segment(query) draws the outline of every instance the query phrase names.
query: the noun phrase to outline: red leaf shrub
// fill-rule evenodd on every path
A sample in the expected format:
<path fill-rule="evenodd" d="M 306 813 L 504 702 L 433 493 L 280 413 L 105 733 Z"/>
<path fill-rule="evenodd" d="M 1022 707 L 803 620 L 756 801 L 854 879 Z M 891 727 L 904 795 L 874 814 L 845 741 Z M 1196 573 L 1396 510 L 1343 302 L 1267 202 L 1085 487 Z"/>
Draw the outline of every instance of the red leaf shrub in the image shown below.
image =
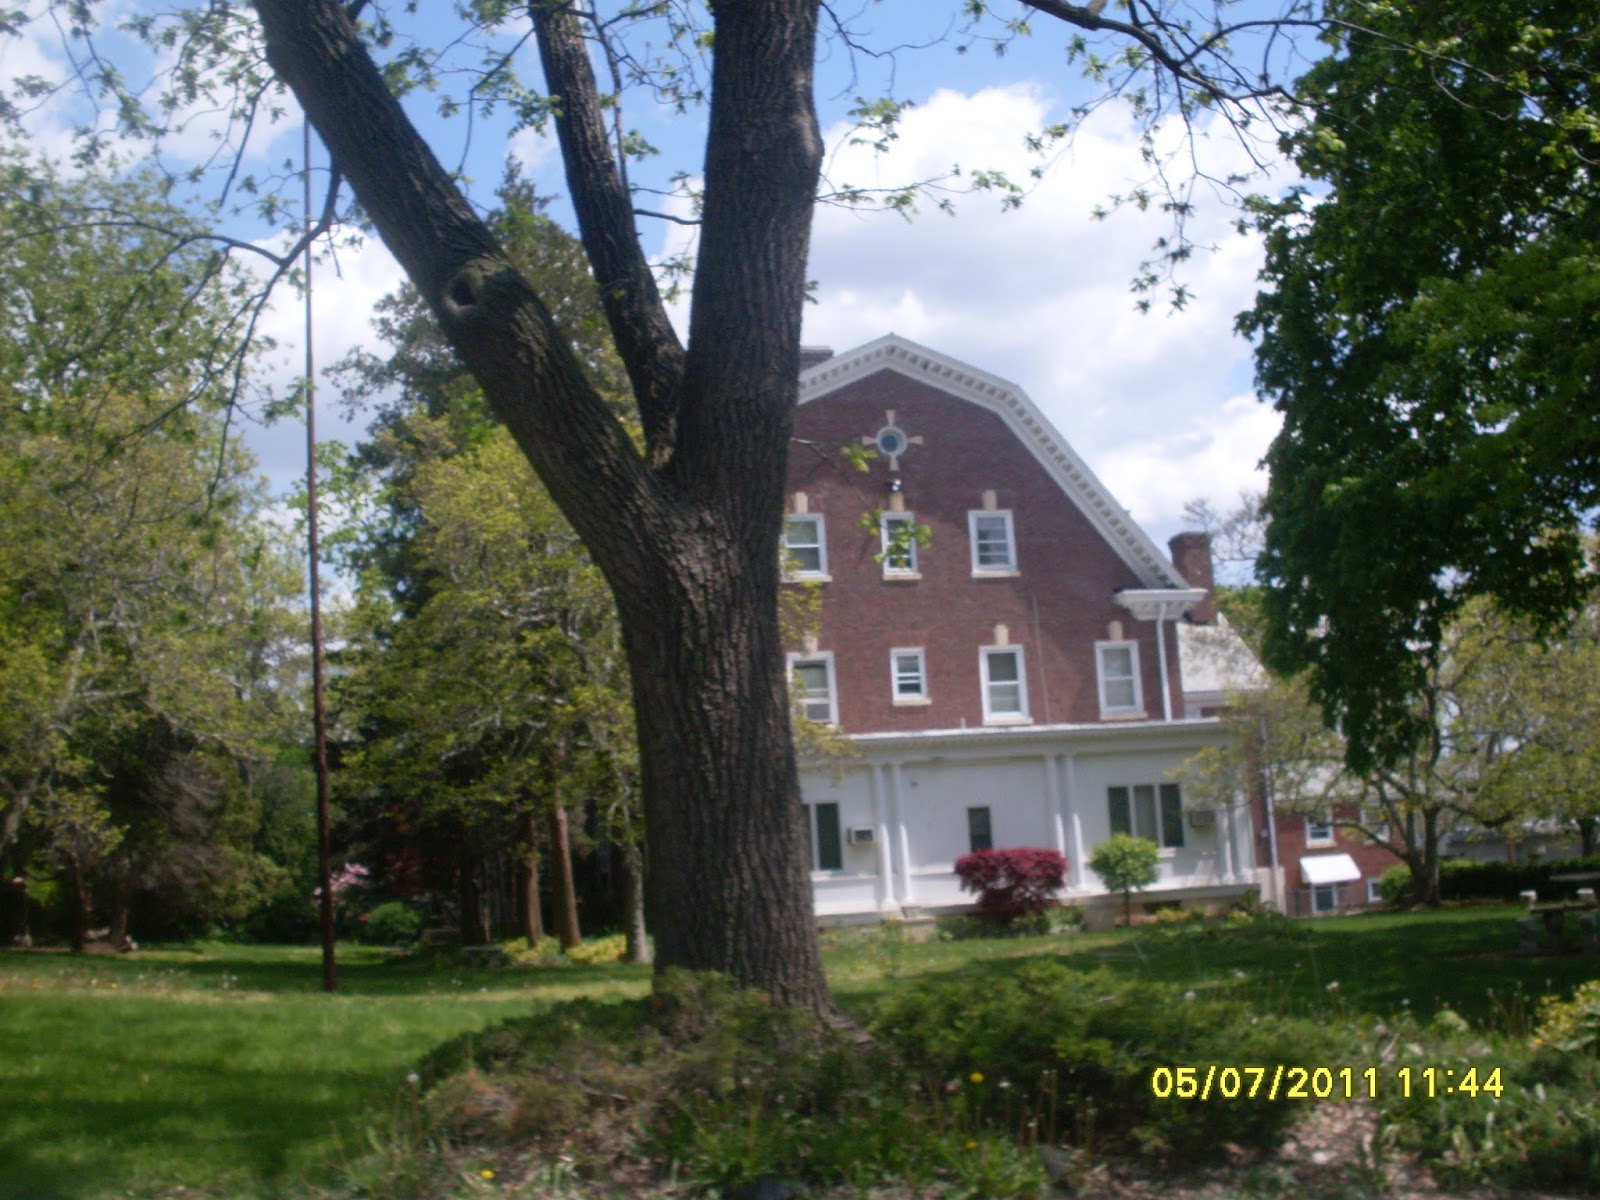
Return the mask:
<path fill-rule="evenodd" d="M 1053 905 L 1057 893 L 1065 886 L 1068 863 L 1062 854 L 1052 849 L 1032 848 L 978 850 L 957 860 L 953 867 L 964 891 L 978 894 L 979 911 L 1000 923 L 1009 923 L 1025 915 L 1042 912 Z"/>

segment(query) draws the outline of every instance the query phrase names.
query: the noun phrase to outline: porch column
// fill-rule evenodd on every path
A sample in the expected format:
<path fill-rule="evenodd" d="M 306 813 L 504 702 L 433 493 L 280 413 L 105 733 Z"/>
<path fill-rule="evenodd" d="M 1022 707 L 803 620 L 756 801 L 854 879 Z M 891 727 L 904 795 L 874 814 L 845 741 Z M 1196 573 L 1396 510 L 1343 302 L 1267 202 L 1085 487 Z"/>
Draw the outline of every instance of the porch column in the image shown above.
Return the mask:
<path fill-rule="evenodd" d="M 1068 836 L 1067 854 L 1070 866 L 1069 881 L 1075 879 L 1077 884 L 1068 888 L 1069 894 L 1085 890 L 1089 884 L 1085 849 L 1080 816 L 1077 807 L 1077 789 L 1075 773 L 1075 756 L 1069 753 L 1061 756 L 1058 771 L 1061 789 L 1061 810 L 1066 818 L 1066 832 Z"/>
<path fill-rule="evenodd" d="M 1239 881 L 1236 863 L 1235 825 L 1232 804 L 1224 804 L 1221 809 L 1219 834 L 1222 844 L 1222 853 L 1223 881 L 1231 883 Z"/>
<path fill-rule="evenodd" d="M 889 815 L 891 799 L 888 795 L 888 768 L 881 765 L 872 765 L 869 776 L 877 872 L 875 891 L 879 914 L 896 912 L 899 908 L 894 896 L 893 857 L 890 841 L 892 825 Z"/>
<path fill-rule="evenodd" d="M 1054 848 L 1065 857 L 1067 851 L 1063 808 L 1064 803 L 1058 759 L 1058 755 L 1052 753 L 1045 756 L 1047 821 L 1052 833 Z"/>
<path fill-rule="evenodd" d="M 903 909 L 914 904 L 915 894 L 912 880 L 910 848 L 905 809 L 905 792 L 902 766 L 898 761 L 888 767 L 895 824 L 895 842 L 899 863 L 899 903 Z"/>

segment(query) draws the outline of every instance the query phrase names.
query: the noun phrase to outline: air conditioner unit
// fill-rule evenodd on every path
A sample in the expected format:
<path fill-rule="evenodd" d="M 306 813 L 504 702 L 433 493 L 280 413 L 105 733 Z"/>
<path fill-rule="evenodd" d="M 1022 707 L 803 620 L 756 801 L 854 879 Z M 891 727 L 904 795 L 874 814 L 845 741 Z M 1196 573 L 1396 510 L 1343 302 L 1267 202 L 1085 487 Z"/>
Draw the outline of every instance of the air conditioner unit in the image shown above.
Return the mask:
<path fill-rule="evenodd" d="M 1190 826 L 1197 829 L 1214 827 L 1216 820 L 1216 811 L 1211 809 L 1197 809 L 1188 811 L 1187 816 Z"/>
<path fill-rule="evenodd" d="M 847 842 L 852 845 L 872 845 L 875 840 L 874 830 L 870 828 L 852 828 L 847 830 Z"/>

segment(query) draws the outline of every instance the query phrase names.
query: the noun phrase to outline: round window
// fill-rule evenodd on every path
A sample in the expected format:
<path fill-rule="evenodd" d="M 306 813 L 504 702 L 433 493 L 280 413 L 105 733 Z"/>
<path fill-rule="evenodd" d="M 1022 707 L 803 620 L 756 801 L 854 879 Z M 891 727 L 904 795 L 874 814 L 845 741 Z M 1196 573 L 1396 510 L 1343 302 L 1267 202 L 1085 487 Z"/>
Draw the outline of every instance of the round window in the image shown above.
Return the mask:
<path fill-rule="evenodd" d="M 892 426 L 886 426 L 879 431 L 876 438 L 876 444 L 879 451 L 887 457 L 897 457 L 905 452 L 908 444 L 907 436 L 899 428 Z"/>

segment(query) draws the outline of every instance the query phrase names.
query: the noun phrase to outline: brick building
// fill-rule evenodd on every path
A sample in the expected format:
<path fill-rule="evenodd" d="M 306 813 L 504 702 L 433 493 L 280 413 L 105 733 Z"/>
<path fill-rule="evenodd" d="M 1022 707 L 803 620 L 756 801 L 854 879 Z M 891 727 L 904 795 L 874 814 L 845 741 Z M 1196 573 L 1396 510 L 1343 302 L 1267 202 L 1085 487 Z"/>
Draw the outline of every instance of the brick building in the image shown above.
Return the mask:
<path fill-rule="evenodd" d="M 1149 837 L 1162 847 L 1161 877 L 1148 900 L 1223 899 L 1257 886 L 1255 843 L 1246 804 L 1201 812 L 1185 806 L 1171 769 L 1224 734 L 1214 714 L 1222 698 L 1214 680 L 1185 679 L 1184 662 L 1195 658 L 1185 632 L 1211 621 L 1209 548 L 1200 535 L 1180 535 L 1172 545 L 1183 572 L 1154 545 L 1018 387 L 891 335 L 839 356 L 813 355 L 803 374 L 787 484 L 786 544 L 793 575 L 822 589 L 821 631 L 790 656 L 804 710 L 846 734 L 856 752 L 842 763 L 802 765 L 818 915 L 830 919 L 870 919 L 966 905 L 951 866 L 968 851 L 991 846 L 1054 846 L 1069 858 L 1069 900 L 1084 904 L 1105 893 L 1084 862 L 1099 842 L 1118 829 Z M 845 446 L 871 449 L 864 473 L 849 462 Z"/>

